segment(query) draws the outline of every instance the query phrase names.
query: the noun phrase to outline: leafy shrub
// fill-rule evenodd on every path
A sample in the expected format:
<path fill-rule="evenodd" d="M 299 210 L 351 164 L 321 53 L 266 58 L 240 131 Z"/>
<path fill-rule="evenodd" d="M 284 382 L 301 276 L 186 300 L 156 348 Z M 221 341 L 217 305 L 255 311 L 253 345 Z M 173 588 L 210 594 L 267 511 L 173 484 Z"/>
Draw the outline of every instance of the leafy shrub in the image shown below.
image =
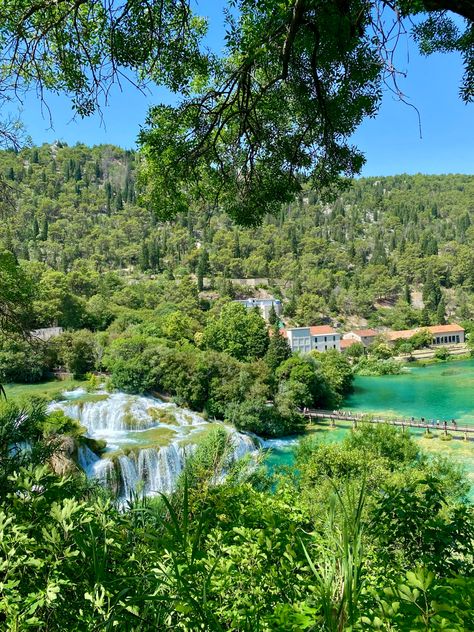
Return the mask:
<path fill-rule="evenodd" d="M 354 372 L 359 375 L 369 376 L 392 375 L 400 374 L 402 371 L 402 367 L 401 363 L 394 360 L 385 360 L 368 357 L 361 358 L 354 368 Z"/>

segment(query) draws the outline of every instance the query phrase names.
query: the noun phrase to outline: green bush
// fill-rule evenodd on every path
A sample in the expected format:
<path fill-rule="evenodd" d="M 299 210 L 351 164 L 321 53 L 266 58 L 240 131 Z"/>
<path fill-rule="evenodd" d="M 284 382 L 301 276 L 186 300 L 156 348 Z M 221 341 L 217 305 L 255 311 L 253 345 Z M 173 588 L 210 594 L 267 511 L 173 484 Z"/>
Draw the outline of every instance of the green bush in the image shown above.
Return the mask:
<path fill-rule="evenodd" d="M 440 348 L 436 348 L 434 353 L 434 357 L 439 360 L 447 360 L 449 356 L 449 352 L 447 348 L 445 347 L 438 347 Z"/>
<path fill-rule="evenodd" d="M 371 357 L 364 357 L 366 358 L 361 358 L 354 368 L 354 372 L 359 375 L 369 376 L 392 375 L 400 374 L 402 371 L 402 364 L 394 360 L 384 360 Z"/>

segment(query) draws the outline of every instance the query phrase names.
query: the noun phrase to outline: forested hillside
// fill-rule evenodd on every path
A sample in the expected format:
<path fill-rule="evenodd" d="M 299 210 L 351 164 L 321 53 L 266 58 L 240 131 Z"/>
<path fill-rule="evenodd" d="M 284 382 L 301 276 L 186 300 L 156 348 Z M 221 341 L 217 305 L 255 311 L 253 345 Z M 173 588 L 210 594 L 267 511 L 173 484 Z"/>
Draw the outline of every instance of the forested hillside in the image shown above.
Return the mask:
<path fill-rule="evenodd" d="M 278 217 L 267 217 L 258 229 L 237 228 L 228 217 L 212 207 L 193 209 L 173 223 L 159 223 L 139 203 L 139 189 L 136 185 L 138 156 L 112 146 L 64 146 L 58 144 L 0 153 L 0 170 L 10 185 L 16 208 L 4 207 L 0 239 L 34 273 L 39 283 L 51 289 L 51 281 L 71 287 L 75 294 L 89 299 L 98 292 L 94 283 L 105 270 L 116 270 L 129 277 L 163 273 L 168 281 L 194 273 L 199 287 L 231 295 L 232 287 L 228 280 L 254 277 L 268 279 L 268 290 L 285 299 L 285 316 L 297 324 L 315 324 L 328 321 L 405 327 L 442 321 L 444 317 L 472 318 L 474 310 L 474 176 L 459 175 L 435 176 L 400 176 L 356 180 L 349 189 L 330 205 L 309 191 L 288 208 L 283 208 Z M 44 309 L 36 325 L 75 324 L 47 314 Z M 68 280 L 52 273 L 50 269 L 68 274 Z"/>

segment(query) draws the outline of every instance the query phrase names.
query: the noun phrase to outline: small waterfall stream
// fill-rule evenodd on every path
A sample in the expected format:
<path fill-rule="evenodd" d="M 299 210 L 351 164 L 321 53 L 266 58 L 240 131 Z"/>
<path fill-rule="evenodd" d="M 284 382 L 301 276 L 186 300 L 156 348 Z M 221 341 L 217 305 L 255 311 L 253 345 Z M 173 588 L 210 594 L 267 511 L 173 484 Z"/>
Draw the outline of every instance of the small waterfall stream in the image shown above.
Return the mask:
<path fill-rule="evenodd" d="M 101 484 L 114 490 L 119 500 L 125 501 L 135 494 L 152 495 L 173 490 L 187 458 L 197 447 L 191 438 L 209 427 L 209 423 L 196 413 L 150 397 L 142 397 L 116 393 L 109 395 L 98 393 L 105 399 L 87 401 L 83 393 L 67 392 L 67 400 L 50 404 L 50 409 L 60 409 L 87 428 L 87 436 L 96 439 L 106 439 L 108 448 L 102 458 L 98 456 L 84 443 L 78 447 L 78 463 L 87 475 L 98 480 Z M 233 446 L 232 459 L 238 459 L 256 450 L 257 443 L 253 438 L 227 427 Z M 181 444 L 186 438 L 186 445 Z"/>

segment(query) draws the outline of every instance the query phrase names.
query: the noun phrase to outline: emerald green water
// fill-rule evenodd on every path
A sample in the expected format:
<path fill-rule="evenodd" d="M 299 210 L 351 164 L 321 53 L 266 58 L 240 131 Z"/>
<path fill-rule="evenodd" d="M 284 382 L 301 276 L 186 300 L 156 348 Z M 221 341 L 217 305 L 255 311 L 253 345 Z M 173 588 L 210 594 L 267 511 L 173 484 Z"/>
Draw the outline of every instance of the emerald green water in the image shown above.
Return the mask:
<path fill-rule="evenodd" d="M 474 360 L 434 364 L 426 367 L 410 367 L 406 373 L 400 375 L 372 377 L 357 376 L 354 383 L 354 391 L 345 402 L 345 409 L 363 412 L 380 412 L 409 417 L 443 420 L 456 419 L 459 425 L 474 425 Z"/>
<path fill-rule="evenodd" d="M 411 367 L 402 375 L 373 377 L 357 376 L 354 383 L 354 392 L 347 398 L 344 409 L 358 412 L 383 413 L 389 415 L 441 420 L 456 419 L 458 425 L 474 425 L 474 360 L 439 363 L 425 367 Z M 430 439 L 423 438 L 423 431 L 410 430 L 425 451 L 445 455 L 452 458 L 463 466 L 467 476 L 471 481 L 474 499 L 474 441 L 452 440 L 448 442 L 441 440 L 442 431 L 433 430 L 434 438 Z M 294 444 L 285 445 L 282 440 L 279 445 L 275 445 L 269 458 L 269 464 L 271 471 L 282 465 L 292 465 L 294 461 Z M 350 427 L 337 421 L 337 428 L 331 430 L 327 424 L 317 424 L 314 431 L 325 441 L 340 441 Z"/>

